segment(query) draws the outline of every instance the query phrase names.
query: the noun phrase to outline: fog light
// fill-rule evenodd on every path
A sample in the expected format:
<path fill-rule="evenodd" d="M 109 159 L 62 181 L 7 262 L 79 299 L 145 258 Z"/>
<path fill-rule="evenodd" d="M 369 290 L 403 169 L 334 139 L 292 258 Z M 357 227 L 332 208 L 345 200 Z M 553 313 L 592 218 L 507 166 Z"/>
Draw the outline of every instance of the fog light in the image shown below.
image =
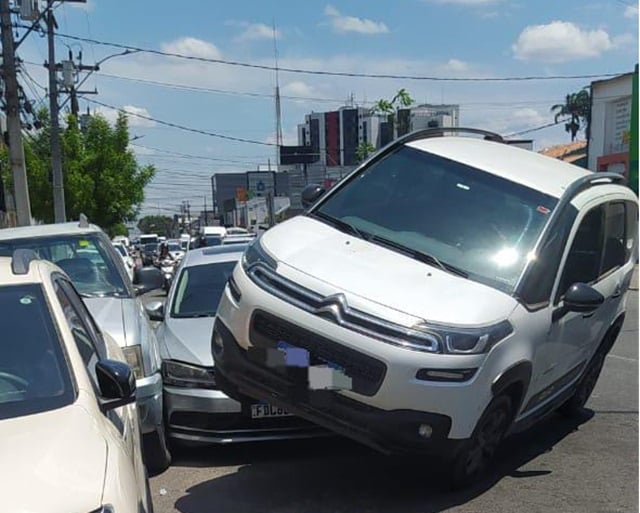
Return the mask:
<path fill-rule="evenodd" d="M 428 438 L 432 437 L 433 429 L 430 425 L 426 424 L 422 424 L 419 426 L 418 433 L 419 435 L 424 438 Z"/>

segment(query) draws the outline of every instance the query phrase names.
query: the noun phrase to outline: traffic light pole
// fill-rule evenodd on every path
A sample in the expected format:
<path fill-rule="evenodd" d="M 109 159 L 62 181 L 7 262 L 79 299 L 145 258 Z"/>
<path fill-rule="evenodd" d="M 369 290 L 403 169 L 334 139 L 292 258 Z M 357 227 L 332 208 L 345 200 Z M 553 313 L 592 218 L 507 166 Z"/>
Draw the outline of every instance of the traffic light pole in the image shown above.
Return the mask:
<path fill-rule="evenodd" d="M 31 211 L 22 138 L 22 130 L 20 116 L 20 109 L 16 71 L 14 45 L 9 0 L 0 0 L 0 15 L 3 65 L 2 70 L 5 86 L 5 96 L 7 111 L 7 127 L 9 139 L 9 153 L 10 165 L 12 172 L 18 226 L 27 226 L 31 224 Z"/>

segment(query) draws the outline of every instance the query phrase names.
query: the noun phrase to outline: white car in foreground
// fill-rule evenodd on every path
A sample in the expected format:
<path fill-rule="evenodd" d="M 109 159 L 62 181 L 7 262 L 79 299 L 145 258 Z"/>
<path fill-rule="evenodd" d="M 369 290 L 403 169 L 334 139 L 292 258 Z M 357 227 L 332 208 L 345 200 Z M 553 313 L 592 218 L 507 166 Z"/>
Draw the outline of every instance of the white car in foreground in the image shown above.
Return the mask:
<path fill-rule="evenodd" d="M 70 281 L 58 267 L 38 259 L 31 250 L 18 250 L 12 258 L 0 258 L 0 331 L 3 337 L 0 346 L 0 474 L 2 511 L 11 512 L 82 512 L 137 513 L 153 511 L 141 450 L 141 436 L 137 409 L 135 404 L 136 382 L 120 348 L 110 337 L 99 330 Z"/>

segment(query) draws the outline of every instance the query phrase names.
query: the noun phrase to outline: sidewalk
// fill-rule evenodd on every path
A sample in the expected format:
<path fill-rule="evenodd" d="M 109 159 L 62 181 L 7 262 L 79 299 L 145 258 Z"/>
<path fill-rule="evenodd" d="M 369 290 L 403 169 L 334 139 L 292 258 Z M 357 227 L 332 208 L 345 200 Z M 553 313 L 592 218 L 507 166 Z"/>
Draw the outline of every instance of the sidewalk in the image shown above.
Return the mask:
<path fill-rule="evenodd" d="M 638 291 L 639 268 L 637 264 L 634 269 L 634 271 L 633 275 L 629 289 L 632 290 Z"/>

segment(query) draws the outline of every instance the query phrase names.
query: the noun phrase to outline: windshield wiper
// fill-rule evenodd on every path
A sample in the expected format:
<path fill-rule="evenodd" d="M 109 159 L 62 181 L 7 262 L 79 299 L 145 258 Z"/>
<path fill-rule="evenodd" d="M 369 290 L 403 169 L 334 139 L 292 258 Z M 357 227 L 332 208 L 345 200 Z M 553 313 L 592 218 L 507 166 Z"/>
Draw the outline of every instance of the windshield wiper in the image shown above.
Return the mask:
<path fill-rule="evenodd" d="M 371 242 L 376 242 L 384 246 L 394 249 L 422 262 L 435 266 L 446 272 L 466 278 L 468 278 L 468 273 L 461 269 L 450 264 L 443 262 L 436 257 L 426 252 L 408 247 L 389 239 L 376 235 L 372 235 L 367 239 Z"/>
<path fill-rule="evenodd" d="M 350 223 L 341 219 L 331 216 L 323 212 L 319 211 L 315 211 L 308 215 L 312 216 L 317 217 L 330 223 L 335 227 L 339 229 L 344 232 L 350 233 L 360 238 L 365 240 L 369 240 L 370 234 L 361 230 Z"/>

